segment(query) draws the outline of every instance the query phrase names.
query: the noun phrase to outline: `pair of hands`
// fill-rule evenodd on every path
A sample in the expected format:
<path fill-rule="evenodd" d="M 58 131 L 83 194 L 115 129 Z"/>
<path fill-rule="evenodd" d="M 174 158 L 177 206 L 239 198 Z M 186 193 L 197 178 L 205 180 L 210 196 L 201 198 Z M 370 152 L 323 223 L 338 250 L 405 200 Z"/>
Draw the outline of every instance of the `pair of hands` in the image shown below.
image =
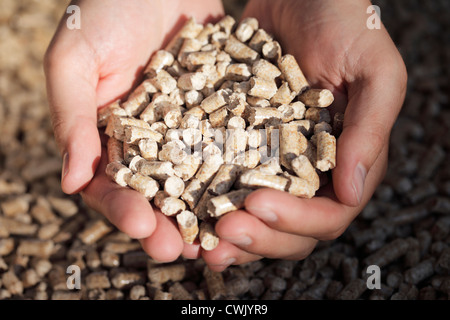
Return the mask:
<path fill-rule="evenodd" d="M 189 16 L 194 16 L 199 23 L 214 22 L 224 15 L 222 4 L 219 0 L 167 0 L 161 1 L 82 0 L 72 2 L 81 8 L 81 30 L 66 29 L 66 15 L 62 20 L 46 54 L 44 64 L 46 75 L 49 102 L 56 140 L 63 156 L 62 190 L 69 194 L 80 192 L 87 205 L 100 212 L 123 232 L 140 241 L 144 250 L 154 259 L 163 262 L 173 261 L 181 255 L 193 259 L 201 256 L 213 271 L 221 271 L 231 264 L 239 264 L 263 258 L 302 259 L 309 255 L 319 240 L 331 240 L 340 236 L 369 200 L 386 172 L 389 135 L 403 102 L 406 89 L 406 69 L 397 49 L 384 28 L 369 30 L 366 25 L 368 1 L 341 0 L 250 0 L 243 15 L 258 18 L 261 28 L 271 33 L 280 42 L 284 53 L 293 53 L 312 86 L 330 89 L 335 96 L 332 110 L 345 112 L 344 129 L 337 143 L 337 166 L 332 173 L 332 183 L 320 191 L 320 195 L 311 199 L 299 199 L 287 193 L 266 189 L 255 191 L 246 199 L 246 209 L 230 213 L 220 219 L 215 228 L 222 241 L 213 251 L 203 251 L 198 244 L 187 245 L 182 240 L 174 221 L 153 208 L 145 198 L 135 191 L 121 187 L 110 181 L 105 175 L 106 155 L 96 124 L 97 108 L 126 95 L 147 63 L 153 52 L 164 46 Z"/>

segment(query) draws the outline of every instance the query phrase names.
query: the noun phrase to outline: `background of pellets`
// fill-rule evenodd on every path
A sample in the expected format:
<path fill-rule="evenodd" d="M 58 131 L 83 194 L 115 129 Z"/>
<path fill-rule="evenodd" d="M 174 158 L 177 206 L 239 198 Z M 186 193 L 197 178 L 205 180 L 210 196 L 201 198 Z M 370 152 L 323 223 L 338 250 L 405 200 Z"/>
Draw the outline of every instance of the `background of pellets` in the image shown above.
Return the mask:
<path fill-rule="evenodd" d="M 450 3 L 444 0 L 422 1 L 401 0 L 397 1 L 378 0 L 373 3 L 381 7 L 381 17 L 402 54 L 409 71 L 408 92 L 404 107 L 392 132 L 388 174 L 369 204 L 344 234 L 335 241 L 322 242 L 305 261 L 264 260 L 240 266 L 232 266 L 220 274 L 205 273 L 203 260 L 185 261 L 181 258 L 172 264 L 160 265 L 149 259 L 138 244 L 108 224 L 99 214 L 87 208 L 77 196 L 65 196 L 60 189 L 61 160 L 54 142 L 46 100 L 44 79 L 41 64 L 43 55 L 60 17 L 67 5 L 67 1 L 39 0 L 2 0 L 0 14 L 0 167 L 0 299 L 290 299 L 449 299 L 450 295 L 450 144 L 449 76 L 450 48 L 448 11 Z M 381 268 L 382 290 L 369 290 L 366 286 L 366 269 L 368 264 L 378 264 Z M 68 290 L 66 269 L 73 263 L 82 269 L 81 290 Z M 224 1 L 227 13 L 239 18 L 246 1 Z"/>

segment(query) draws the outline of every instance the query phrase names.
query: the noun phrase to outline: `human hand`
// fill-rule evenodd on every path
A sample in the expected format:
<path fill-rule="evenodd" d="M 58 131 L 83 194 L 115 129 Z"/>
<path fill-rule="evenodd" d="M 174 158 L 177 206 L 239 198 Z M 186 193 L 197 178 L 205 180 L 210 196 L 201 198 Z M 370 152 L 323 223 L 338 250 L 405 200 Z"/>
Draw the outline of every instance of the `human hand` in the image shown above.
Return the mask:
<path fill-rule="evenodd" d="M 263 258 L 302 259 L 309 255 L 319 240 L 331 240 L 341 235 L 366 204 L 383 178 L 387 167 L 388 144 L 390 132 L 403 103 L 406 87 L 407 73 L 401 57 L 383 26 L 380 30 L 369 30 L 366 26 L 368 1 L 300 0 L 251 0 L 243 15 L 258 18 L 261 27 L 273 35 L 280 43 L 284 53 L 294 54 L 312 87 L 327 88 L 333 92 L 336 100 L 330 108 L 331 113 L 338 111 L 345 112 L 343 131 L 337 142 L 337 165 L 332 174 L 332 183 L 320 190 L 317 196 L 311 199 L 301 199 L 284 192 L 267 189 L 255 191 L 247 197 L 245 204 L 246 211 L 241 210 L 224 215 L 215 226 L 221 240 L 217 248 L 202 254 L 207 264 L 215 271 L 221 271 L 231 264 L 239 264 Z"/>
<path fill-rule="evenodd" d="M 67 15 L 63 17 L 45 56 L 44 68 L 46 75 L 48 96 L 55 137 L 63 156 L 62 188 L 64 192 L 70 194 L 81 192 L 84 201 L 91 207 L 100 212 L 118 228 L 133 238 L 139 239 L 145 251 L 158 261 L 170 261 L 176 259 L 184 249 L 184 245 L 176 225 L 159 211 L 153 209 L 147 200 L 140 193 L 127 188 L 123 188 L 112 182 L 105 176 L 106 156 L 97 127 L 97 109 L 127 94 L 153 52 L 161 48 L 175 33 L 190 16 L 194 16 L 199 24 L 223 15 L 223 9 L 220 1 L 202 0 L 189 1 L 177 0 L 152 1 L 146 0 L 125 1 L 117 0 L 81 0 L 72 2 L 80 7 L 81 15 L 81 30 L 69 30 L 66 26 Z"/>

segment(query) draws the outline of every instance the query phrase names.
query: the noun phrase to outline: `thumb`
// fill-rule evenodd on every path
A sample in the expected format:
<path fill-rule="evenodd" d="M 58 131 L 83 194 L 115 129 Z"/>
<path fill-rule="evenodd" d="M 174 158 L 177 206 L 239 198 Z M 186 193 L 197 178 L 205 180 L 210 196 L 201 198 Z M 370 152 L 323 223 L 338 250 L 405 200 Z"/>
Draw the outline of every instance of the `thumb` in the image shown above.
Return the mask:
<path fill-rule="evenodd" d="M 63 163 L 61 187 L 65 193 L 72 194 L 81 191 L 92 179 L 101 155 L 101 146 L 99 134 L 97 127 L 96 100 L 96 83 L 98 78 L 95 74 L 94 68 L 81 48 L 73 47 L 69 49 L 59 45 L 49 47 L 44 62 L 44 68 L 46 76 L 47 93 L 55 138 L 63 157 Z"/>
<path fill-rule="evenodd" d="M 381 67 L 383 69 L 361 78 L 348 85 L 348 103 L 345 113 L 343 130 L 337 142 L 337 165 L 333 172 L 333 184 L 336 195 L 342 203 L 352 206 L 358 206 L 363 200 L 366 178 L 384 148 L 389 142 L 390 131 L 400 110 L 404 98 L 406 87 L 406 72 L 395 71 L 393 66 L 389 64 L 389 69 Z"/>

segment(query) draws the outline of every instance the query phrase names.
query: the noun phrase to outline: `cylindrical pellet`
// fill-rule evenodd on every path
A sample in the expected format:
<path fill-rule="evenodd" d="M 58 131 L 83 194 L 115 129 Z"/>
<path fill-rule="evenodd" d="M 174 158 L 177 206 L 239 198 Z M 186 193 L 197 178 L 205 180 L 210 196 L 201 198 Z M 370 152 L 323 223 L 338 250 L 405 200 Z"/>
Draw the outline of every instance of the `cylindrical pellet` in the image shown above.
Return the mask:
<path fill-rule="evenodd" d="M 165 48 L 165 50 L 170 52 L 173 56 L 177 56 L 185 38 L 196 38 L 203 29 L 203 25 L 196 23 L 195 18 L 189 18 L 180 30 L 172 39 Z"/>
<path fill-rule="evenodd" d="M 114 181 L 121 186 L 126 187 L 127 185 L 127 181 L 132 174 L 132 172 L 129 168 L 122 164 L 118 162 L 112 162 L 107 165 L 106 170 L 106 174 L 110 179 Z"/>
<path fill-rule="evenodd" d="M 173 54 L 168 51 L 164 50 L 157 50 L 153 55 L 149 63 L 144 71 L 144 73 L 154 72 L 158 72 L 164 68 L 171 65 L 174 61 L 174 58 Z"/>
<path fill-rule="evenodd" d="M 206 76 L 203 74 L 199 72 L 194 72 L 192 73 L 188 73 L 184 74 L 178 78 L 178 82 L 177 83 L 178 87 L 185 91 L 194 90 L 202 90 L 206 83 Z"/>
<path fill-rule="evenodd" d="M 279 130 L 280 137 L 279 141 L 280 151 L 280 161 L 283 166 L 289 169 L 291 168 L 291 161 L 297 157 L 305 151 L 307 147 L 307 140 L 304 136 L 298 129 L 296 124 L 289 123 L 280 125 Z"/>
<path fill-rule="evenodd" d="M 185 210 L 178 214 L 177 214 L 176 218 L 180 232 L 184 242 L 189 243 L 187 244 L 192 244 L 196 238 L 199 231 L 198 225 L 197 224 L 197 220 L 198 222 L 196 215 L 190 211 Z"/>
<path fill-rule="evenodd" d="M 144 159 L 150 161 L 157 160 L 158 152 L 158 147 L 157 142 L 151 139 L 141 139 L 138 143 L 140 154 Z"/>
<path fill-rule="evenodd" d="M 229 212 L 238 210 L 244 207 L 245 200 L 248 194 L 249 194 L 254 190 L 246 189 L 239 189 L 241 190 L 236 190 L 213 198 L 209 200 L 207 207 L 208 213 L 213 217 L 219 217 Z"/>
<path fill-rule="evenodd" d="M 187 155 L 183 162 L 180 164 L 174 166 L 173 171 L 174 169 L 174 174 L 179 177 L 185 181 L 187 181 L 193 177 L 197 171 L 200 166 L 201 162 L 201 158 L 198 155 L 194 154 L 190 154 L 192 155 Z"/>
<path fill-rule="evenodd" d="M 317 156 L 316 167 L 323 172 L 333 169 L 336 165 L 336 138 L 328 133 L 323 131 L 317 135 Z"/>
<path fill-rule="evenodd" d="M 113 230 L 112 229 L 108 224 L 106 224 L 104 220 L 99 219 L 86 227 L 82 232 L 78 234 L 78 236 L 83 243 L 88 245 L 93 244 L 99 240 L 101 238 Z"/>
<path fill-rule="evenodd" d="M 210 194 L 215 195 L 220 195 L 228 192 L 241 172 L 242 172 L 242 167 L 237 165 L 231 164 L 223 164 L 218 171 L 214 178 L 211 182 L 207 189 Z"/>
<path fill-rule="evenodd" d="M 116 100 L 105 107 L 98 109 L 97 114 L 97 126 L 100 127 L 105 127 L 107 124 L 109 117 L 114 114 L 114 115 L 122 117 L 126 117 L 127 115 L 126 111 L 120 106 L 121 101 L 120 100 Z"/>
<path fill-rule="evenodd" d="M 226 89 L 222 89 L 217 91 L 203 100 L 200 106 L 205 112 L 209 114 L 217 110 L 226 104 L 227 104 L 229 96 L 229 93 Z"/>
<path fill-rule="evenodd" d="M 219 238 L 216 233 L 214 229 L 214 225 L 210 222 L 204 221 L 202 221 L 200 225 L 199 238 L 201 247 L 205 250 L 210 251 L 217 247 L 219 243 Z"/>
<path fill-rule="evenodd" d="M 270 123 L 280 123 L 281 121 L 281 117 L 282 117 L 281 113 L 278 109 L 269 107 L 265 108 L 253 107 L 254 108 L 250 108 L 249 113 L 248 121 L 251 126 L 256 126 L 265 124 Z"/>
<path fill-rule="evenodd" d="M 154 201 L 155 206 L 159 208 L 164 215 L 169 216 L 174 216 L 185 210 L 186 210 L 186 206 L 184 202 L 180 199 L 173 197 L 170 196 L 163 191 L 160 191 L 156 193 Z"/>
<path fill-rule="evenodd" d="M 113 137 L 108 138 L 107 147 L 108 161 L 109 163 L 113 162 L 117 162 L 122 163 L 124 159 L 123 158 L 123 146 L 122 142 L 118 140 Z"/>
<path fill-rule="evenodd" d="M 293 176 L 286 173 L 283 175 L 289 179 L 289 181 L 288 185 L 286 189 L 289 193 L 298 197 L 305 198 L 312 198 L 315 194 L 316 190 L 308 180 L 294 176 Z"/>
<path fill-rule="evenodd" d="M 174 177 L 169 177 L 164 183 L 164 191 L 169 195 L 176 198 L 180 197 L 183 192 L 185 188 L 185 184 L 183 180 L 179 177 L 173 176 Z"/>
<path fill-rule="evenodd" d="M 150 200 L 154 197 L 156 193 L 159 189 L 159 185 L 157 181 L 150 177 L 142 174 L 140 173 L 136 173 L 127 179 L 127 182 L 128 186 L 142 194 L 146 199 Z"/>
<path fill-rule="evenodd" d="M 324 108 L 329 106 L 333 103 L 334 99 L 334 97 L 331 91 L 327 89 L 310 89 L 304 92 L 298 97 L 299 101 L 303 102 L 306 106 L 311 107 L 317 107 Z"/>
<path fill-rule="evenodd" d="M 269 60 L 269 61 L 276 62 L 280 59 L 282 55 L 282 51 L 281 46 L 278 41 L 268 41 L 263 45 L 261 50 L 262 52 L 263 57 Z"/>
<path fill-rule="evenodd" d="M 226 290 L 224 280 L 221 272 L 217 272 L 211 271 L 209 267 L 207 266 L 206 265 L 203 271 L 203 275 L 206 281 L 207 289 L 208 287 L 209 298 L 212 300 L 222 299 L 226 297 Z"/>
<path fill-rule="evenodd" d="M 287 54 L 282 57 L 278 60 L 278 65 L 285 79 L 288 83 L 291 90 L 299 94 L 309 88 L 309 84 L 299 66 L 295 58 L 291 54 Z"/>
<path fill-rule="evenodd" d="M 318 175 L 315 169 L 308 159 L 305 155 L 300 155 L 293 159 L 291 163 L 291 167 L 292 169 L 298 177 L 307 180 L 315 190 L 318 190 L 320 185 L 320 180 Z"/>
<path fill-rule="evenodd" d="M 247 17 L 242 20 L 239 24 L 236 29 L 235 34 L 238 40 L 242 42 L 246 42 L 248 40 L 252 37 L 254 32 L 258 29 L 259 24 L 257 19 L 252 17 Z"/>
<path fill-rule="evenodd" d="M 237 39 L 235 36 L 231 35 L 226 42 L 224 49 L 224 51 L 228 53 L 232 58 L 240 62 L 243 62 L 251 65 L 251 64 L 258 59 L 259 55 L 258 53 Z"/>
<path fill-rule="evenodd" d="M 149 176 L 157 180 L 164 180 L 175 174 L 172 163 L 168 161 L 148 161 L 139 156 L 137 156 L 130 162 L 129 167 L 132 171 L 141 173 L 142 175 Z"/>
<path fill-rule="evenodd" d="M 291 103 L 292 101 L 295 97 L 295 92 L 291 91 L 287 82 L 284 82 L 277 90 L 277 91 L 274 95 L 270 100 L 271 105 L 275 107 L 282 105 Z"/>
<path fill-rule="evenodd" d="M 267 80 L 262 78 L 254 77 L 250 78 L 250 90 L 248 91 L 248 95 L 265 99 L 271 99 L 276 93 L 278 89 L 277 88 L 275 81 L 271 79 Z"/>
<path fill-rule="evenodd" d="M 289 183 L 289 179 L 281 176 L 273 175 L 266 174 L 262 172 L 250 170 L 240 176 L 240 182 L 242 186 L 249 188 L 270 188 L 282 191 L 285 191 Z"/>

